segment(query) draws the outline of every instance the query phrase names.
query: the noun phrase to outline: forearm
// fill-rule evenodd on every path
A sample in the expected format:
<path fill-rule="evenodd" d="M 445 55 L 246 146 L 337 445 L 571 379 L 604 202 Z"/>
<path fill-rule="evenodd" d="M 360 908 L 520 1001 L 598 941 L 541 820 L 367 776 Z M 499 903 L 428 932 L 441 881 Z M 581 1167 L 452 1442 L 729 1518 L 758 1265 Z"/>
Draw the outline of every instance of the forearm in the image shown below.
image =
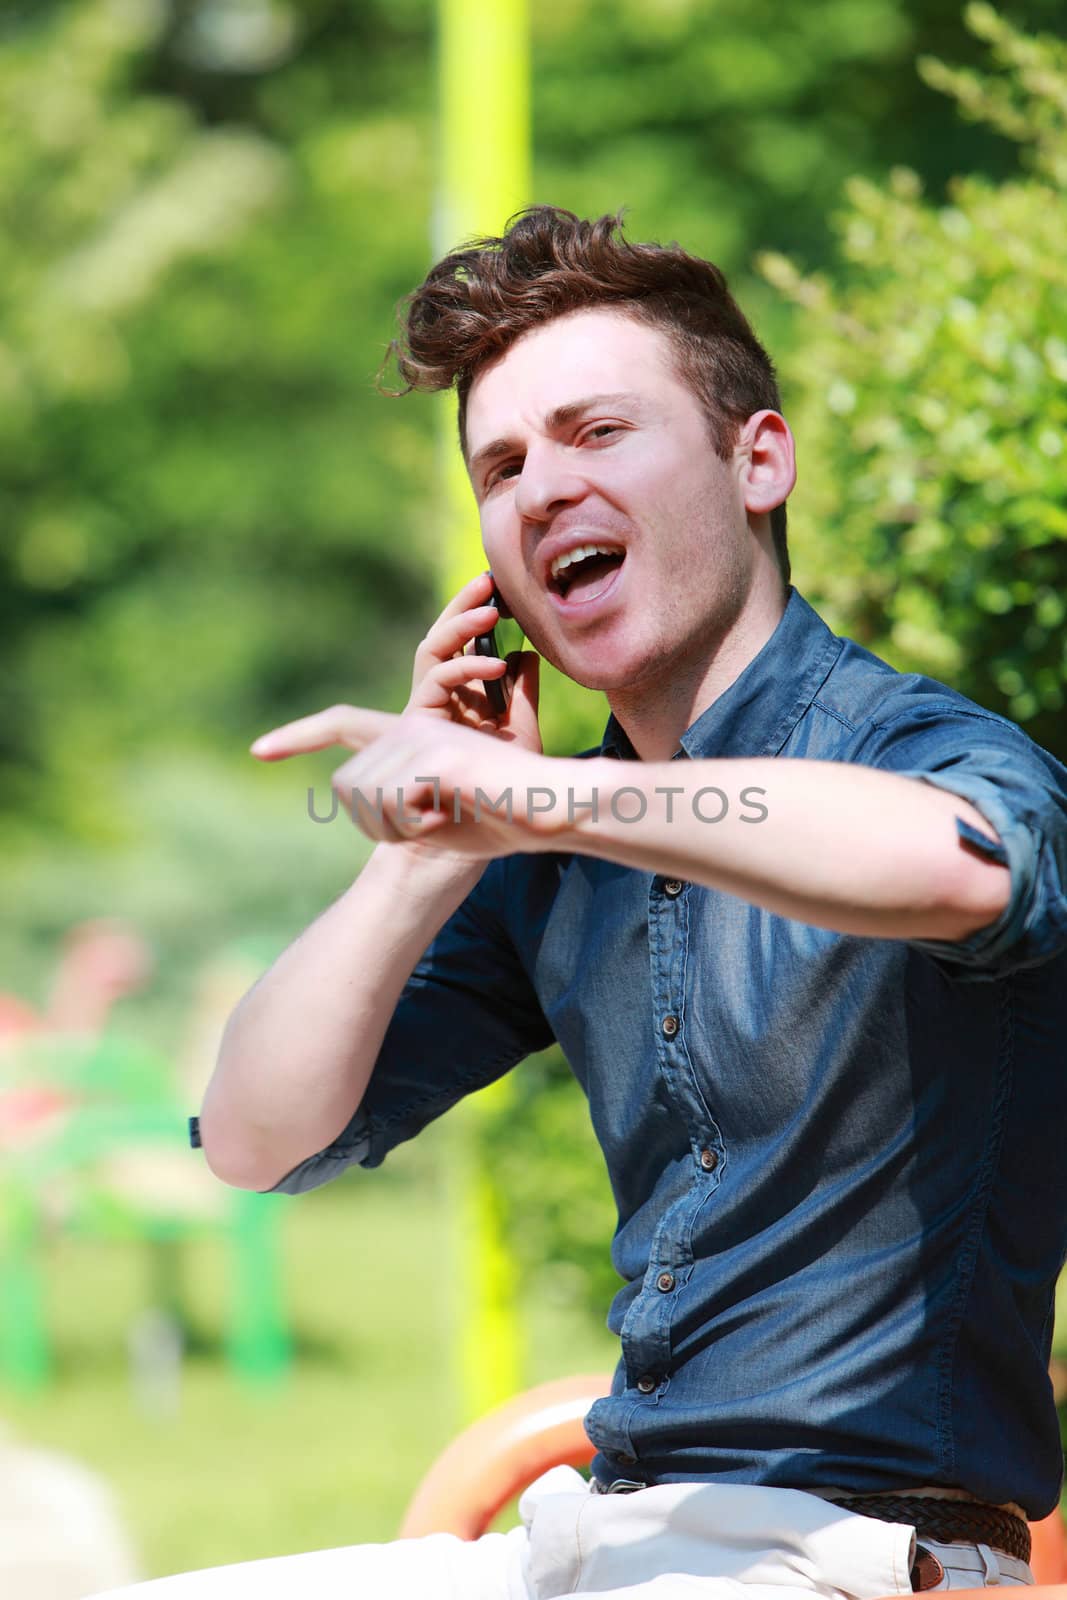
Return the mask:
<path fill-rule="evenodd" d="M 478 881 L 485 864 L 436 859 L 404 846 L 382 845 L 375 851 L 354 884 L 293 942 L 241 1001 L 227 1022 L 215 1071 L 206 1091 L 200 1121 L 202 1147 L 209 1165 L 220 1178 L 241 1188 L 265 1189 L 338 1136 L 360 1104 L 403 986 L 435 934 Z"/>
<path fill-rule="evenodd" d="M 960 848 L 954 819 L 958 814 L 988 837 L 995 837 L 988 823 L 967 801 L 913 779 L 852 764 L 786 758 L 736 759 L 621 764 L 607 759 L 566 763 L 575 794 L 574 822 L 561 827 L 551 848 L 578 852 L 721 889 L 779 914 L 841 932 L 877 937 L 955 939 L 994 920 L 1008 899 L 1008 870 Z M 596 821 L 587 804 L 596 791 Z"/>

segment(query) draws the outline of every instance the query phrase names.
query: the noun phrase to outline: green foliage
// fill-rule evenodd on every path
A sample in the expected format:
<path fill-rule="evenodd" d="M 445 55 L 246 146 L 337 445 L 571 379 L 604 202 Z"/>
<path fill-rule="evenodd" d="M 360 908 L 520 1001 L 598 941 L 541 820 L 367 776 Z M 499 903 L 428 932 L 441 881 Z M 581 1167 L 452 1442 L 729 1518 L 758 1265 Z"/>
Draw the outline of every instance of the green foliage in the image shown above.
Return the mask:
<path fill-rule="evenodd" d="M 411 644 L 394 632 L 395 617 L 432 604 L 431 528 L 415 497 L 432 472 L 428 419 L 376 395 L 373 378 L 388 334 L 391 302 L 422 272 L 428 171 L 420 119 L 326 105 L 283 144 L 276 125 L 293 121 L 291 101 L 268 117 L 207 121 L 194 101 L 145 81 L 170 47 L 165 8 L 85 0 L 41 14 L 7 36 L 0 59 L 4 127 L 0 179 L 5 295 L 0 307 L 0 478 L 5 537 L 0 563 L 0 658 L 11 693 L 0 711 L 0 809 L 32 813 L 37 825 L 113 847 L 127 841 L 113 803 L 128 756 L 188 743 L 240 756 L 264 727 L 342 698 L 395 702 L 410 672 Z M 369 217 L 375 216 L 375 249 L 366 248 Z"/>
<path fill-rule="evenodd" d="M 836 223 L 850 268 L 839 287 L 802 274 L 781 257 L 763 257 L 765 274 L 803 309 L 798 342 L 788 361 L 789 407 L 799 441 L 800 482 L 790 516 L 795 570 L 804 592 L 844 630 L 906 670 L 927 672 L 1019 722 L 1059 756 L 1067 753 L 1063 708 L 1067 681 L 1067 87 L 1067 45 L 1052 38 L 1025 38 L 986 5 L 971 5 L 966 20 L 991 47 L 1000 75 L 955 71 L 933 60 L 922 63 L 925 79 L 957 97 L 966 115 L 997 126 L 1022 144 L 1029 170 L 1025 178 L 997 185 L 977 176 L 953 182 L 947 206 L 930 204 L 914 171 L 897 168 L 886 186 L 855 179 L 848 187 L 850 207 Z"/>
<path fill-rule="evenodd" d="M 933 52 L 970 66 L 982 50 L 961 26 L 961 0 L 773 0 L 540 0 L 534 23 L 534 110 L 539 198 L 587 213 L 627 206 L 633 237 L 675 238 L 721 265 L 771 351 L 781 351 L 793 337 L 785 304 L 751 268 L 759 249 L 785 251 L 814 268 L 830 260 L 833 242 L 825 222 L 850 175 L 876 177 L 892 164 L 909 164 L 938 193 L 954 172 L 977 169 L 999 178 L 1015 171 L 1015 152 L 987 126 L 964 123 L 915 71 L 916 55 Z M 1027 30 L 1062 23 L 1062 0 L 1016 0 L 1011 13 Z"/>
<path fill-rule="evenodd" d="M 481 1157 L 502 1200 L 503 1223 L 510 1247 L 516 1252 L 523 1278 L 536 1296 L 582 1309 L 601 1321 L 621 1281 L 611 1265 L 608 1247 L 617 1221 L 606 1168 L 590 1122 L 587 1104 L 560 1050 L 553 1049 L 527 1059 L 517 1071 L 514 1094 L 500 1099 L 475 1126 Z"/>

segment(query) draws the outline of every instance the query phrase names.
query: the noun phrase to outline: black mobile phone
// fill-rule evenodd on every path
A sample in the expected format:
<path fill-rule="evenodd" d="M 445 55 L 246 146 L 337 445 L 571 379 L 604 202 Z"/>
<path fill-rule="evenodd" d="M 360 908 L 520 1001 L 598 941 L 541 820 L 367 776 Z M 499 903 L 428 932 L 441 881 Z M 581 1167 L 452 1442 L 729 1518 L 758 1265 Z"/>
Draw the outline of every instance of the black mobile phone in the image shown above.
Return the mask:
<path fill-rule="evenodd" d="M 481 680 L 494 715 L 501 716 L 505 714 L 509 706 L 513 686 L 510 671 L 501 679 Z M 473 642 L 474 654 L 499 659 L 501 651 L 498 645 L 497 632 L 495 627 L 487 633 L 476 637 Z M 511 615 L 494 581 L 489 603 L 497 607 L 501 620 L 510 619 Z"/>

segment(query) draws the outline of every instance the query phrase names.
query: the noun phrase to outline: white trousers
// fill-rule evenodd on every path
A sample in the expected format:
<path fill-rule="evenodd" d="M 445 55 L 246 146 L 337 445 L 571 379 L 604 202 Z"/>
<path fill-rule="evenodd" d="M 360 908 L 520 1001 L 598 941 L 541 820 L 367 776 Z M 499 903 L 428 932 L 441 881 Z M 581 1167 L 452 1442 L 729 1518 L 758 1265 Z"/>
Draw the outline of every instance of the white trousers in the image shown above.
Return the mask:
<path fill-rule="evenodd" d="M 448 1533 L 378 1545 L 362 1545 L 204 1570 L 110 1591 L 96 1600 L 553 1600 L 572 1594 L 600 1595 L 603 1600 L 785 1600 L 816 1595 L 825 1600 L 873 1600 L 912 1592 L 910 1577 L 916 1539 L 912 1527 L 861 1517 L 806 1492 L 742 1485 L 690 1483 L 658 1486 L 632 1494 L 594 1495 L 576 1470 L 558 1466 L 535 1481 L 520 1498 L 520 1527 L 467 1543 Z M 1028 1566 L 982 1546 L 930 1544 L 947 1571 L 940 1588 L 1033 1583 Z"/>

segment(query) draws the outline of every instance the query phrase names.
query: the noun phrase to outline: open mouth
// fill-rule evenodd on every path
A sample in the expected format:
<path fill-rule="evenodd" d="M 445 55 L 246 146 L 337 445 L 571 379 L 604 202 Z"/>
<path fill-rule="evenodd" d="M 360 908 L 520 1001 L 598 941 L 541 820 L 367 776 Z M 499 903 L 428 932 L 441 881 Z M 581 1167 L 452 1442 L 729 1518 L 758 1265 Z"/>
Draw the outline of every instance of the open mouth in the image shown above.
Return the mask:
<path fill-rule="evenodd" d="M 553 564 L 548 586 L 552 592 L 571 602 L 583 602 L 595 599 L 609 586 L 614 574 L 624 561 L 626 553 L 621 549 L 600 546 L 580 548 Z"/>

